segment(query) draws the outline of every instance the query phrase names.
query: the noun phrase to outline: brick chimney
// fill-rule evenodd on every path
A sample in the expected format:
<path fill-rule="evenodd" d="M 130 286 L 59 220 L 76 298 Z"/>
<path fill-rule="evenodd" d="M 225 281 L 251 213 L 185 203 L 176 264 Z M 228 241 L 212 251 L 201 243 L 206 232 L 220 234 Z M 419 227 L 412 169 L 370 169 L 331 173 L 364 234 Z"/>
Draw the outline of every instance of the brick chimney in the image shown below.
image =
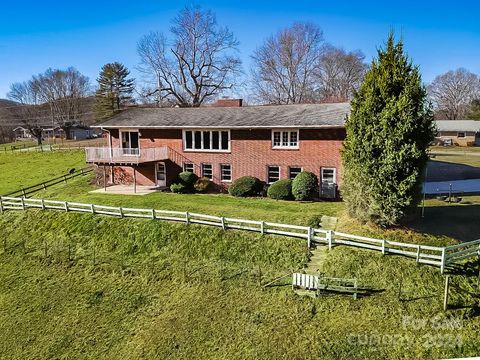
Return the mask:
<path fill-rule="evenodd" d="M 223 99 L 218 99 L 216 103 L 213 104 L 214 107 L 242 107 L 243 101 L 243 99 L 235 99 L 221 98 Z"/>

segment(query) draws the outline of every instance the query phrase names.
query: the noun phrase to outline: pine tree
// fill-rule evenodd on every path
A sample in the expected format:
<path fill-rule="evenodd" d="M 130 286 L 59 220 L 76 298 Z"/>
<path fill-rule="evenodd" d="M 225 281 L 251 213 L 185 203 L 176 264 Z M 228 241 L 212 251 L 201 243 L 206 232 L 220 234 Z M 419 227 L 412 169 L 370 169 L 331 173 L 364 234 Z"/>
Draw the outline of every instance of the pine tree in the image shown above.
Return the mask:
<path fill-rule="evenodd" d="M 131 100 L 131 95 L 134 89 L 134 78 L 128 78 L 130 71 L 122 64 L 117 62 L 105 64 L 102 68 L 99 77 L 97 80 L 99 87 L 95 94 L 96 101 L 95 108 L 98 118 L 106 118 L 121 110 L 121 105 Z"/>
<path fill-rule="evenodd" d="M 418 67 L 414 66 L 403 51 L 403 42 L 395 43 L 394 34 L 390 34 L 385 49 L 378 49 L 378 58 L 373 61 L 370 69 L 365 76 L 364 82 L 353 98 L 351 114 L 346 123 L 346 139 L 342 155 L 344 167 L 342 193 L 349 214 L 359 220 L 385 226 L 396 225 L 416 208 L 420 199 L 422 175 L 428 158 L 427 151 L 429 145 L 434 138 L 433 110 L 427 100 L 427 92 L 423 85 Z"/>

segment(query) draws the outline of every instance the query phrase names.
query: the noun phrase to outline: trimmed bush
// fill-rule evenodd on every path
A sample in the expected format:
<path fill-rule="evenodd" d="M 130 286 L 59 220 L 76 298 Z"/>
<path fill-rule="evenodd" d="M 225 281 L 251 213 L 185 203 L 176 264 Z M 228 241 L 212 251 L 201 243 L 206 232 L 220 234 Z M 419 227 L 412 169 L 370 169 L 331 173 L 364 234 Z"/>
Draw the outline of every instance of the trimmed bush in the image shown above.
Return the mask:
<path fill-rule="evenodd" d="M 170 189 L 172 193 L 185 193 L 189 192 L 185 185 L 181 183 L 173 183 L 172 185 L 171 183 Z"/>
<path fill-rule="evenodd" d="M 292 198 L 292 180 L 288 179 L 283 179 L 277 181 L 270 185 L 270 186 L 267 191 L 267 194 L 269 198 L 280 200 L 291 200 Z"/>
<path fill-rule="evenodd" d="M 258 196 L 262 189 L 262 183 L 258 178 L 250 176 L 244 176 L 235 180 L 229 188 L 228 190 L 230 195 L 238 197 Z"/>
<path fill-rule="evenodd" d="M 302 172 L 293 179 L 292 184 L 292 193 L 295 199 L 295 200 L 302 201 L 311 200 L 318 196 L 318 179 L 316 175 L 310 172 Z"/>
<path fill-rule="evenodd" d="M 205 177 L 201 177 L 195 182 L 194 187 L 197 192 L 208 192 L 206 191 L 210 188 L 211 180 Z"/>
<path fill-rule="evenodd" d="M 189 172 L 185 171 L 178 174 L 176 181 L 170 186 L 170 190 L 175 193 L 189 193 L 194 191 L 194 186 L 197 180 L 198 180 L 198 176 L 191 172 Z"/>

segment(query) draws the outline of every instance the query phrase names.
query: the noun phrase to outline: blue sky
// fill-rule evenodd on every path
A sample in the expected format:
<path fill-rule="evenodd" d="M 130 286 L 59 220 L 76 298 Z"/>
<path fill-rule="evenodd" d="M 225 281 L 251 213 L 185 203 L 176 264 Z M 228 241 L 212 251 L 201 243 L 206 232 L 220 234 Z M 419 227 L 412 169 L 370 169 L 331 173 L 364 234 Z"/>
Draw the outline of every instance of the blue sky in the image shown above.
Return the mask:
<path fill-rule="evenodd" d="M 151 31 L 168 31 L 171 18 L 185 5 L 196 4 L 214 11 L 220 24 L 229 26 L 240 41 L 240 50 L 245 69 L 249 69 L 251 52 L 269 35 L 297 20 L 314 22 L 322 28 L 326 41 L 349 50 L 361 49 L 369 61 L 376 53 L 377 46 L 382 45 L 390 30 L 403 37 L 408 54 L 421 69 L 425 83 L 431 81 L 435 76 L 450 69 L 463 67 L 480 74 L 480 23 L 478 19 L 480 3 L 473 1 L 444 2 L 440 1 L 362 1 L 354 2 L 342 1 L 263 1 L 259 0 L 187 1 L 162 0 L 112 1 L 101 0 L 63 1 L 26 1 L 9 1 L 2 5 L 0 16 L 0 98 L 5 97 L 11 83 L 25 80 L 49 67 L 62 68 L 73 66 L 86 75 L 94 82 L 102 65 L 107 62 L 120 61 L 130 68 L 134 76 L 138 76 L 133 68 L 139 63 L 135 45 L 141 36 Z"/>

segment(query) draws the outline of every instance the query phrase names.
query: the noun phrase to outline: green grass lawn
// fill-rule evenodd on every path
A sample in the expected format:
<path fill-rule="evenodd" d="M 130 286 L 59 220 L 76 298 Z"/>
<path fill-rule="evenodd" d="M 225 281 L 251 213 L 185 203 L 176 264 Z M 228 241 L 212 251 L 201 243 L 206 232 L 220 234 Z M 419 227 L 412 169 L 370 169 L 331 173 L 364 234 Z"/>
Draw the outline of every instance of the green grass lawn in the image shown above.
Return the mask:
<path fill-rule="evenodd" d="M 328 276 L 356 277 L 360 285 L 377 291 L 373 295 L 354 301 L 351 296 L 333 295 L 314 298 L 296 296 L 288 285 L 263 289 L 262 285 L 277 277 L 303 268 L 310 257 L 303 240 L 283 237 L 142 219 L 126 219 L 34 209 L 23 212 L 8 211 L 0 216 L 0 354 L 6 359 L 67 358 L 123 359 L 319 359 L 367 359 L 432 358 L 479 355 L 480 351 L 480 293 L 476 264 L 466 267 L 462 276 L 453 276 L 449 314 L 442 313 L 443 277 L 437 268 L 417 265 L 410 259 L 340 246 L 326 252 L 322 272 Z M 429 200 L 425 219 L 415 217 L 407 226 L 386 230 L 358 223 L 345 216 L 343 203 L 326 202 L 304 203 L 254 199 L 240 199 L 222 195 L 187 195 L 156 193 L 144 196 L 92 194 L 91 176 L 85 176 L 37 193 L 37 197 L 144 208 L 180 210 L 250 219 L 309 225 L 322 215 L 339 216 L 338 228 L 347 232 L 408 242 L 441 245 L 455 242 L 453 234 L 441 232 L 451 213 L 462 224 L 460 213 L 472 223 L 478 215 L 476 204 L 447 206 L 435 200 Z M 3 158 L 8 173 L 0 172 L 0 185 L 31 181 L 44 175 L 45 168 L 63 173 L 65 166 L 76 159 L 82 164 L 83 153 L 24 154 L 26 180 L 16 176 L 15 158 Z M 448 318 L 460 319 L 460 329 L 448 327 Z M 423 327 L 410 323 L 412 319 L 425 323 Z"/>
<path fill-rule="evenodd" d="M 26 186 L 33 185 L 68 172 L 72 168 L 78 168 L 85 167 L 85 156 L 83 151 L 68 151 L 66 152 L 45 153 L 39 152 L 29 153 L 17 152 L 13 153 L 9 152 L 5 153 L 0 152 L 0 194 L 10 192 Z"/>

